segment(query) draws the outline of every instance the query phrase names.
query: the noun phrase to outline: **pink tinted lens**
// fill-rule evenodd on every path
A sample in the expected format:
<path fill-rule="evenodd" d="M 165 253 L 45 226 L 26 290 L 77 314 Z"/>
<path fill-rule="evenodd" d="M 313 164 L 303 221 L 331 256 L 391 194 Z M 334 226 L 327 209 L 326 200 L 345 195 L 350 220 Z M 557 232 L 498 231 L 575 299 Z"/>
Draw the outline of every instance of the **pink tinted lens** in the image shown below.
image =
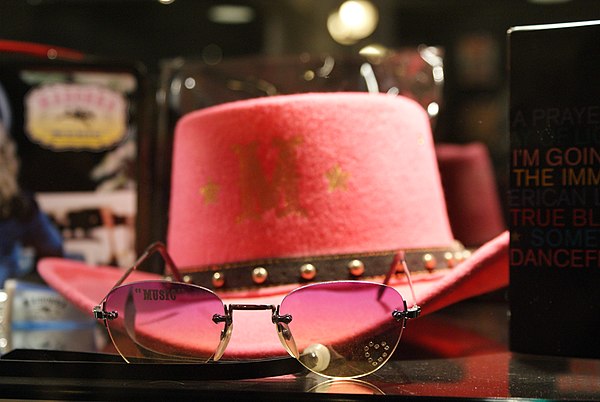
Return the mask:
<path fill-rule="evenodd" d="M 213 355 L 219 343 L 223 323 L 215 323 L 212 319 L 214 314 L 224 314 L 224 305 L 217 295 L 204 288 L 192 285 L 162 281 L 147 281 L 127 284 L 115 289 L 107 296 L 104 307 L 106 312 L 117 312 L 117 318 L 107 321 L 108 329 L 113 342 L 121 355 L 128 361 L 135 361 L 142 358 L 163 359 L 188 359 L 206 361 Z"/>
<path fill-rule="evenodd" d="M 393 311 L 405 311 L 405 304 L 400 294 L 394 289 L 381 284 L 355 281 L 341 281 L 320 283 L 300 288 L 286 296 L 280 306 L 280 315 L 290 314 L 292 318 L 289 328 L 302 362 L 309 369 L 324 376 L 350 378 L 368 374 L 378 369 L 390 358 L 400 339 L 404 323 L 393 318 Z"/>

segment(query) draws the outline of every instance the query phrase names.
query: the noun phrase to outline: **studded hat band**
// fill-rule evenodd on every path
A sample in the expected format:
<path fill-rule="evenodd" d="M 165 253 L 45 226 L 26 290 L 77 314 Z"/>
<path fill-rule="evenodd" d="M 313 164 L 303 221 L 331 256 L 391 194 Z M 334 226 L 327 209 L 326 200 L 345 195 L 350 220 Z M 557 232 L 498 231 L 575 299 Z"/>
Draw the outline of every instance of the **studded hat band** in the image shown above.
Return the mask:
<path fill-rule="evenodd" d="M 396 251 L 385 252 L 306 257 L 279 259 L 254 260 L 250 262 L 199 267 L 185 267 L 180 270 L 185 273 L 183 279 L 186 283 L 192 283 L 212 289 L 227 290 L 236 290 L 260 287 L 284 285 L 298 283 L 308 283 L 312 281 L 325 281 L 349 279 L 363 279 L 386 275 L 389 271 Z M 405 258 L 411 272 L 431 272 L 442 269 L 451 268 L 470 256 L 470 252 L 463 247 L 458 241 L 452 247 L 426 250 L 405 250 Z"/>

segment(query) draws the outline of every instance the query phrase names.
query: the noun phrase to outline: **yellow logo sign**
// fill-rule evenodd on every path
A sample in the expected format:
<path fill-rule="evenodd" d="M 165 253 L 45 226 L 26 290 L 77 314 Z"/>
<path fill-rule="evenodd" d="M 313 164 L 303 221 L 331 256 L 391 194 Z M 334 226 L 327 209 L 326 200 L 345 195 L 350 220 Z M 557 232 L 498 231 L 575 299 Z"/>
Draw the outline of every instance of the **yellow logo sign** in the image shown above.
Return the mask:
<path fill-rule="evenodd" d="M 31 140 L 43 147 L 59 151 L 77 150 L 102 151 L 118 144 L 124 139 L 127 133 L 128 105 L 122 94 L 109 89 L 93 85 L 69 84 L 54 84 L 39 87 L 28 93 L 25 102 L 26 109 L 25 118 L 26 132 Z"/>

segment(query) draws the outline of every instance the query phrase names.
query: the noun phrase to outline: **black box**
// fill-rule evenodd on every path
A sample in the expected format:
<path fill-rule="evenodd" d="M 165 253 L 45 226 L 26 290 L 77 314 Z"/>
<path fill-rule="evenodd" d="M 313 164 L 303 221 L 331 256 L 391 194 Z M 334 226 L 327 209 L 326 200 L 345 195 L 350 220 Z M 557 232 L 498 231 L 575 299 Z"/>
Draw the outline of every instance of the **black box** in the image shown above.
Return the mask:
<path fill-rule="evenodd" d="M 511 141 L 509 202 L 511 239 L 510 262 L 510 306 L 511 310 L 510 345 L 513 351 L 539 354 L 600 357 L 600 20 L 565 24 L 515 27 L 508 31 L 510 82 L 510 137 Z"/>

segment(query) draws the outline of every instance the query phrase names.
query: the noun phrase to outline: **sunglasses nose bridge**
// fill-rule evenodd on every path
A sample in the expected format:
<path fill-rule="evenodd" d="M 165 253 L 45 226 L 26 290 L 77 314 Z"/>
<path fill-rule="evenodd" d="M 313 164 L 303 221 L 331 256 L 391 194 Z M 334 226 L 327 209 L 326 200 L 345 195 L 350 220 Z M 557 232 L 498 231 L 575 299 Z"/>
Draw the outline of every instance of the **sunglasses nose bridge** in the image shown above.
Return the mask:
<path fill-rule="evenodd" d="M 215 324 L 222 322 L 224 322 L 225 326 L 221 332 L 220 341 L 212 360 L 216 361 L 220 360 L 224 353 L 231 338 L 233 327 L 233 312 L 236 310 L 255 311 L 264 310 L 271 310 L 273 319 L 277 316 L 278 306 L 273 305 L 239 304 L 232 304 L 228 305 L 225 305 L 225 315 L 218 314 L 214 314 L 212 319 Z M 288 317 L 282 317 L 284 320 Z"/>
<path fill-rule="evenodd" d="M 261 304 L 230 304 L 229 306 L 229 310 L 232 314 L 234 309 L 235 310 L 248 310 L 252 311 L 259 310 L 269 310 L 274 311 L 278 308 L 277 307 L 273 305 Z"/>

